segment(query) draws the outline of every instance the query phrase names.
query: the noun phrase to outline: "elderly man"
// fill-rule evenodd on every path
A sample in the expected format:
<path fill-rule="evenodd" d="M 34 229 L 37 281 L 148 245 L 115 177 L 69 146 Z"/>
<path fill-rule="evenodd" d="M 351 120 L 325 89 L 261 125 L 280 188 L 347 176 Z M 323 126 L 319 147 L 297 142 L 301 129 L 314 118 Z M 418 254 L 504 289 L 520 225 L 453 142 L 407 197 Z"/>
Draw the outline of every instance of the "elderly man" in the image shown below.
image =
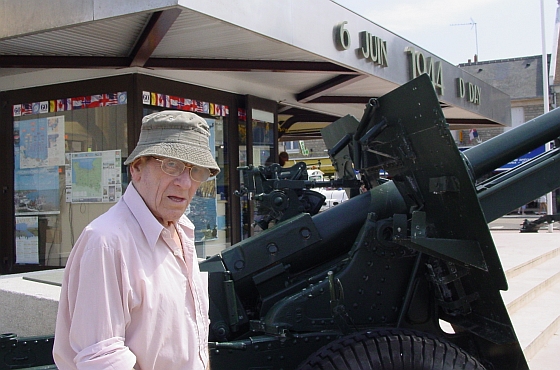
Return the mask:
<path fill-rule="evenodd" d="M 193 225 L 183 214 L 200 184 L 220 172 L 209 148 L 209 128 L 204 119 L 190 112 L 164 111 L 146 116 L 143 120 L 138 145 L 125 162 L 130 168 L 131 182 L 122 198 L 117 204 L 86 227 L 72 250 L 65 269 L 56 327 L 53 355 L 58 369 L 178 369 L 201 370 L 208 368 L 208 304 L 207 285 L 199 272 L 195 250 Z"/>

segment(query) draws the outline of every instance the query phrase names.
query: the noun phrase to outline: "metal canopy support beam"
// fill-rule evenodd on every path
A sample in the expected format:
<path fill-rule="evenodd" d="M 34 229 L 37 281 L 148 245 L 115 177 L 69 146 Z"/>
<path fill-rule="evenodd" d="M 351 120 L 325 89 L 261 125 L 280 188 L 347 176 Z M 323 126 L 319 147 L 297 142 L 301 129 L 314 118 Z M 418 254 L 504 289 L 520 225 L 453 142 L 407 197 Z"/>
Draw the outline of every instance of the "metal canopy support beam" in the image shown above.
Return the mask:
<path fill-rule="evenodd" d="M 2 55 L 0 58 L 0 68 L 92 68 L 96 69 L 105 68 L 124 68 L 130 65 L 131 59 L 127 57 L 103 57 L 81 56 L 41 56 L 19 55 Z"/>
<path fill-rule="evenodd" d="M 313 87 L 296 95 L 297 101 L 305 103 L 309 102 L 332 91 L 334 91 L 368 77 L 365 75 L 340 75 Z"/>
<path fill-rule="evenodd" d="M 295 136 L 300 137 L 304 137 L 307 139 L 315 138 L 320 139 L 321 135 L 318 129 L 307 129 L 299 130 L 296 132 L 288 132 L 289 129 L 295 124 L 299 122 L 307 122 L 322 123 L 329 124 L 338 119 L 339 117 L 323 114 L 303 111 L 295 114 L 279 125 L 279 130 L 278 134 L 279 138 L 291 137 Z"/>
<path fill-rule="evenodd" d="M 131 67 L 143 67 L 152 54 L 180 14 L 182 9 L 176 8 L 170 9 L 153 13 L 147 25 L 133 49 L 130 55 L 132 61 L 130 64 Z"/>
<path fill-rule="evenodd" d="M 360 96 L 322 96 L 307 102 L 312 103 L 316 103 L 337 104 L 367 104 L 372 97 Z"/>
<path fill-rule="evenodd" d="M 339 118 L 322 114 L 317 114 L 309 113 L 307 114 L 303 114 L 295 115 L 291 117 L 285 121 L 280 125 L 280 132 L 284 132 L 290 128 L 293 124 L 300 122 L 325 122 L 330 123 Z"/>
<path fill-rule="evenodd" d="M 241 71 L 245 72 L 256 71 L 287 72 L 326 73 L 331 73 L 353 75 L 357 75 L 358 73 L 350 69 L 327 62 L 295 61 L 254 60 L 230 59 L 208 59 L 186 58 L 151 58 L 145 65 L 146 68 L 159 69 L 157 68 L 169 69 L 229 71 Z"/>
<path fill-rule="evenodd" d="M 142 67 L 156 69 L 196 70 L 205 71 L 247 71 L 294 72 L 317 73 L 329 73 L 347 75 L 358 75 L 355 71 L 327 62 L 278 61 L 219 59 L 179 58 L 149 58 Z M 130 66 L 132 62 L 131 57 L 101 57 L 79 56 L 43 56 L 21 55 L 6 55 L 0 57 L 0 68 L 124 68 Z"/>
<path fill-rule="evenodd" d="M 462 124 L 468 126 L 465 128 L 469 128 L 476 127 L 476 125 L 487 126 L 490 124 L 498 125 L 495 127 L 504 127 L 500 125 L 487 119 L 480 119 L 458 118 L 460 119 L 454 118 L 447 118 L 446 120 L 448 124 L 458 125 Z"/>

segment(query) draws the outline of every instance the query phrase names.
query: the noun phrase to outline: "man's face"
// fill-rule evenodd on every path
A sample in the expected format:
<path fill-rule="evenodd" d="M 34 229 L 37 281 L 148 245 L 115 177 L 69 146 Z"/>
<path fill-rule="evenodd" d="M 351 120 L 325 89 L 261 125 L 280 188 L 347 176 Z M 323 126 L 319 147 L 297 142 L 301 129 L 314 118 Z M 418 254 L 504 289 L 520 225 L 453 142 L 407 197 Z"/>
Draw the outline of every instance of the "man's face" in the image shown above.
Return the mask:
<path fill-rule="evenodd" d="M 167 227 L 171 223 L 176 223 L 185 211 L 201 183 L 193 181 L 190 176 L 190 171 L 188 167 L 178 176 L 174 177 L 167 174 L 162 171 L 160 162 L 151 157 L 143 157 L 131 164 L 130 170 L 134 186 L 150 210 L 160 223 Z"/>

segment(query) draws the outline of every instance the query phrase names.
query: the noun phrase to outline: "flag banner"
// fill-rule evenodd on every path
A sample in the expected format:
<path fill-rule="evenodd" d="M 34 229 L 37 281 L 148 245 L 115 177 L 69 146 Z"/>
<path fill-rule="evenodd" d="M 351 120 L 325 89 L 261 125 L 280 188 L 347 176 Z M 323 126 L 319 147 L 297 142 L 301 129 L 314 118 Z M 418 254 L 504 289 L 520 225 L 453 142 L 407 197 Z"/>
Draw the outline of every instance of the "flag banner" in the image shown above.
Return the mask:
<path fill-rule="evenodd" d="M 18 117 L 23 115 L 38 114 L 43 114 L 51 112 L 59 112 L 106 106 L 118 105 L 123 104 L 127 104 L 127 92 L 115 92 L 117 93 L 97 94 L 93 95 L 67 98 L 19 104 L 13 106 L 13 117 Z M 149 92 L 143 92 L 143 101 L 145 102 L 149 100 L 150 94 Z"/>
<path fill-rule="evenodd" d="M 227 106 L 204 101 L 180 97 L 172 95 L 167 95 L 153 92 L 143 91 L 142 94 L 142 101 L 144 105 L 149 105 L 167 108 L 208 114 L 216 116 L 226 116 L 229 114 L 229 110 Z"/>

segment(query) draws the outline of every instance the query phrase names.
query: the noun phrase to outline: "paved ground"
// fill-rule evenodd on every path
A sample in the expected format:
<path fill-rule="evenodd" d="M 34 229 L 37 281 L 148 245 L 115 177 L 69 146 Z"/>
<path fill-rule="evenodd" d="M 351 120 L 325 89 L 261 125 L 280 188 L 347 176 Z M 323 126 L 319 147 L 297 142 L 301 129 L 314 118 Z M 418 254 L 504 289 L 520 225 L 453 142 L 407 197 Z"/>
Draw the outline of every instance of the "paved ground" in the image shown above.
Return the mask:
<path fill-rule="evenodd" d="M 507 215 L 496 220 L 490 223 L 489 227 L 491 231 L 498 230 L 520 230 L 521 226 L 525 219 L 532 221 L 538 219 L 541 215 L 528 214 L 530 215 Z M 560 230 L 560 223 L 556 222 L 552 224 L 554 230 Z M 541 227 L 541 232 L 548 230 L 548 224 L 543 224 Z"/>

